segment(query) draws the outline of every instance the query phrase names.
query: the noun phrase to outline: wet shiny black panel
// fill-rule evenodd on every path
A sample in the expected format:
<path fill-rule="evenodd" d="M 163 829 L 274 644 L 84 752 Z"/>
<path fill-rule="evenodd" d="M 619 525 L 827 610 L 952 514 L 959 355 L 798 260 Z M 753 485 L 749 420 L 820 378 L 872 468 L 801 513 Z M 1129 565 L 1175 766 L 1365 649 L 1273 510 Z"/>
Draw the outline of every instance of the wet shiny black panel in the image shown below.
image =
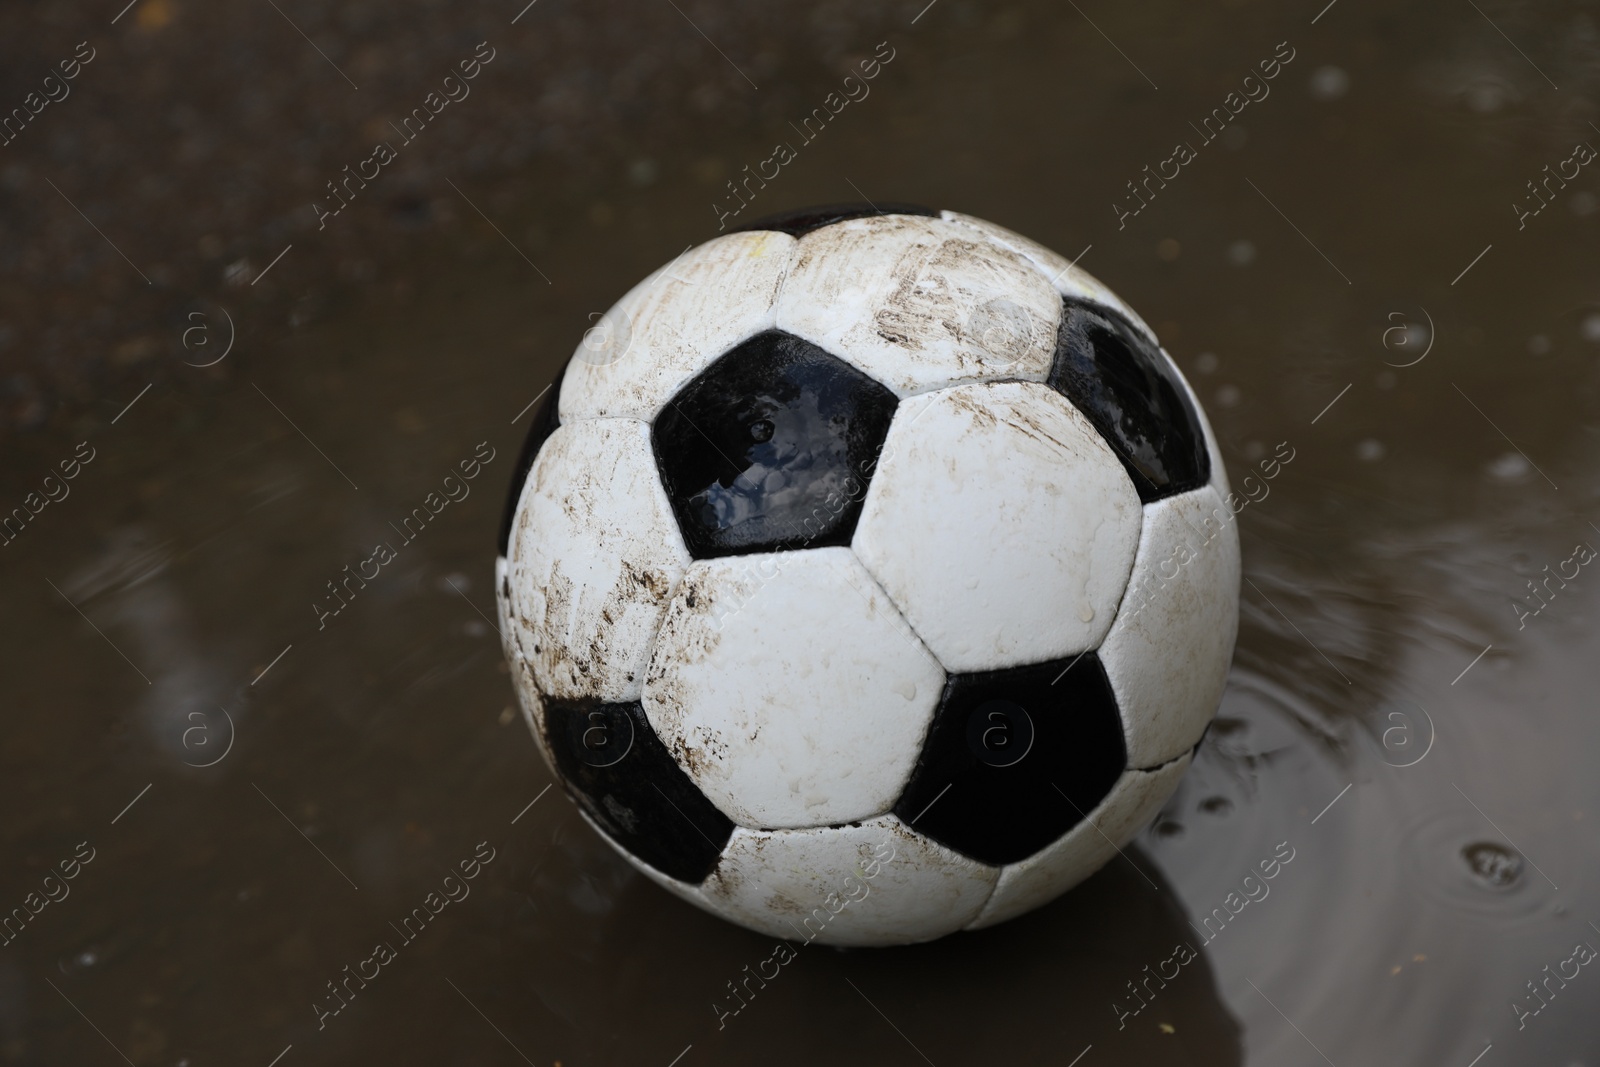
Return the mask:
<path fill-rule="evenodd" d="M 763 230 L 784 232 L 798 238 L 808 233 L 834 223 L 860 217 L 891 214 L 938 217 L 936 210 L 908 203 L 892 202 L 881 202 L 875 205 L 864 203 L 813 206 L 769 215 L 743 225 L 732 228 L 729 232 L 739 232 Z"/>
<path fill-rule="evenodd" d="M 559 426 L 558 400 L 565 373 L 565 364 L 562 371 L 548 388 L 539 402 L 529 431 L 518 457 L 508 489 L 508 494 L 501 520 L 498 547 L 500 556 L 507 556 L 517 506 L 524 483 L 543 445 Z"/>
<path fill-rule="evenodd" d="M 1157 348 L 1139 331 L 1114 311 L 1068 300 L 1065 305 L 1048 382 L 1088 416 L 1121 459 L 1144 503 L 1197 488 L 1210 481 L 1209 458 L 1198 418 L 1184 389 Z"/>
<path fill-rule="evenodd" d="M 732 833 L 733 823 L 702 794 L 659 741 L 638 701 L 618 704 L 578 703 L 547 703 L 545 711 L 545 736 L 568 790 L 596 824 L 623 849 L 662 873 L 696 885 L 709 874 Z"/>
<path fill-rule="evenodd" d="M 1081 821 L 1104 798 L 1127 767 L 1122 725 L 1111 687 L 1094 652 L 1075 658 L 1004 670 L 950 676 L 919 761 L 893 812 L 920 832 L 973 859 L 995 865 L 1018 862 L 1051 843 Z"/>
<path fill-rule="evenodd" d="M 815 345 L 774 330 L 746 341 L 719 358 L 675 396 L 656 418 L 651 434 L 661 476 L 689 549 L 697 559 L 751 552 L 848 544 L 897 401 L 889 389 Z"/>

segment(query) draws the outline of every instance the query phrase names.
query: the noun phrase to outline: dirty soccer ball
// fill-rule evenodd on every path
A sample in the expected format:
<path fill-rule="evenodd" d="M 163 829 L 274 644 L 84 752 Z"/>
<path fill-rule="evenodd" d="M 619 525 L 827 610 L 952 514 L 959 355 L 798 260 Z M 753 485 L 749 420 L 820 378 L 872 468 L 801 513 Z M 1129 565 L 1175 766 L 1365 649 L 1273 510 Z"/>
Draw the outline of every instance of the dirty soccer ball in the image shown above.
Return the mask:
<path fill-rule="evenodd" d="M 540 748 L 592 827 L 657 884 L 720 917 L 779 938 L 854 946 L 915 942 L 1002 922 L 1045 903 L 1097 870 L 1154 817 L 1181 779 L 1220 700 L 1235 640 L 1240 564 L 1221 455 L 1193 393 L 1140 318 L 1094 278 L 1038 244 L 974 217 L 899 205 L 800 211 L 709 240 L 642 281 L 593 326 L 543 403 L 515 474 L 497 561 L 497 601 L 517 692 Z"/>

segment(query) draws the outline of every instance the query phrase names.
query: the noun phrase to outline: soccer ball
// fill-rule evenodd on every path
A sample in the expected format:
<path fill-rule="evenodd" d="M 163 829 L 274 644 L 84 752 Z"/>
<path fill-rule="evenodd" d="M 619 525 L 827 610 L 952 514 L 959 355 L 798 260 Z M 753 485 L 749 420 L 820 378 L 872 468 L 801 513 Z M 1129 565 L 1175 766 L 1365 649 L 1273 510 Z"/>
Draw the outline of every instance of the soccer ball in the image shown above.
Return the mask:
<path fill-rule="evenodd" d="M 846 945 L 905 944 L 999 923 L 1041 905 L 1096 871 L 1154 817 L 1187 768 L 1222 694 L 1236 634 L 1240 563 L 1222 458 L 1194 394 L 1138 315 L 1088 273 L 1021 235 L 965 215 L 897 205 L 798 211 L 711 239 L 643 280 L 592 328 L 545 399 L 515 472 L 497 560 L 497 603 L 517 693 L 538 745 L 592 827 L 654 882 L 714 914 L 778 938 Z"/>

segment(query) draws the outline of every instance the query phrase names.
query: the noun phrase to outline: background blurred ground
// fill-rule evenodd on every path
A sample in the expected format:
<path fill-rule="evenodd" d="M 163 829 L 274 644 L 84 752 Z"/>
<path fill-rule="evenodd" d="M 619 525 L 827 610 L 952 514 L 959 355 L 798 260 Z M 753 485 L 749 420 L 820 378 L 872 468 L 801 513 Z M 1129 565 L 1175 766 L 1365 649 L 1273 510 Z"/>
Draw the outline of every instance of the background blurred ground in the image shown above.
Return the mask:
<path fill-rule="evenodd" d="M 14 107 L 85 40 L 96 57 L 16 140 L 0 151 L 0 366 L 4 367 L 0 431 L 35 428 L 114 396 L 112 386 L 170 374 L 185 313 L 200 299 L 236 293 L 254 322 L 307 324 L 342 289 L 395 284 L 395 263 L 455 234 L 486 229 L 474 211 L 444 180 L 450 178 L 534 258 L 549 249 L 555 228 L 587 222 L 628 232 L 627 193 L 658 181 L 664 165 L 687 170 L 710 191 L 743 165 L 705 148 L 707 131 L 719 138 L 805 113 L 872 48 L 905 4 L 842 2 L 690 5 L 541 0 L 510 26 L 519 5 L 414 1 L 325 5 L 139 0 L 112 26 L 119 5 L 67 0 L 0 10 L 0 100 Z M 327 196 L 326 183 L 395 135 L 389 124 L 405 116 L 484 40 L 496 51 L 466 99 L 446 110 L 364 196 L 365 202 L 320 233 L 310 203 Z M 283 247 L 293 241 L 292 271 L 240 294 Z M 706 41 L 709 36 L 762 89 L 755 94 Z M 115 250 L 72 208 L 74 204 L 117 246 Z"/>

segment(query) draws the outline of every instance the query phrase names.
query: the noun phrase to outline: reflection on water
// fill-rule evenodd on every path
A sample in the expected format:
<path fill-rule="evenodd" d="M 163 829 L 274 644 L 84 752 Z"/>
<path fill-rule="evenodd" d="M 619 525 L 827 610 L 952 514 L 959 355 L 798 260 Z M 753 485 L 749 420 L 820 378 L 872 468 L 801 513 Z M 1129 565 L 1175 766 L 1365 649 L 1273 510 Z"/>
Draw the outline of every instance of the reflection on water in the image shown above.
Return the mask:
<path fill-rule="evenodd" d="M 619 51 L 589 65 L 602 80 L 548 86 L 539 113 L 568 116 L 535 168 L 521 139 L 493 197 L 455 171 L 489 226 L 440 180 L 426 211 L 345 213 L 349 246 L 301 242 L 264 283 L 173 294 L 153 261 L 167 238 L 221 268 L 244 258 L 180 218 L 142 218 L 112 191 L 78 206 L 160 282 L 138 299 L 169 299 L 174 366 L 154 373 L 157 327 L 129 322 L 58 423 L 12 443 L 1 474 L 13 502 L 86 438 L 96 461 L 3 552 L 7 742 L 0 750 L 0 909 L 18 908 L 85 841 L 96 857 L 0 950 L 0 1062 L 297 1063 L 809 1063 L 837 1059 L 917 1063 L 1461 1063 L 1600 1062 L 1586 970 L 1538 1003 L 1527 985 L 1600 938 L 1593 678 L 1595 601 L 1589 573 L 1542 585 L 1595 531 L 1600 332 L 1594 191 L 1581 176 L 1521 231 L 1508 205 L 1598 122 L 1600 28 L 1582 5 L 1271 8 L 1078 9 L 1029 2 L 1000 10 L 948 0 L 890 12 L 896 62 L 761 194 L 772 206 L 896 196 L 986 216 L 1079 257 L 1152 323 L 1206 405 L 1236 484 L 1285 446 L 1295 455 L 1238 516 L 1246 572 L 1238 652 L 1221 713 L 1180 789 L 1139 844 L 1059 902 L 1002 927 L 907 949 L 843 952 L 808 946 L 722 1028 L 712 1007 L 773 945 L 679 903 L 628 868 L 555 788 L 514 711 L 489 589 L 499 504 L 492 489 L 453 505 L 324 631 L 308 606 L 480 440 L 513 456 L 533 401 L 601 310 L 647 272 L 708 235 L 736 160 L 765 158 L 795 111 L 837 82 L 784 87 L 782 26 L 753 36 L 711 6 L 683 10 L 761 90 L 752 90 L 676 14 L 669 46 L 698 50 L 705 89 L 650 103 L 637 137 L 578 144 L 587 103 L 651 78 Z M 1286 37 L 1300 58 L 1157 198 L 1117 227 L 1126 180 Z M 480 841 L 497 859 L 325 1027 L 313 1007 Z M 35 301 L 64 338 L 130 314 L 116 293 L 78 284 Z M 203 370 L 178 337 L 193 308 L 229 308 L 240 335 L 229 357 Z M 518 24 L 530 50 L 587 47 L 584 10 L 538 4 Z M 200 12 L 148 3 L 115 27 L 134 52 Z M 48 241 L 113 256 L 46 188 Z M 43 113 L 61 151 L 93 141 L 86 97 Z M 204 148 L 204 99 L 150 108 Z M 610 161 L 554 200 L 531 184 L 596 155 Z M 0 382 L 8 410 L 45 425 L 34 383 Z M 118 53 L 84 75 L 113 79 L 166 70 Z M 738 92 L 752 118 L 734 129 L 701 117 Z M 362 81 L 400 53 L 333 54 Z M 0 173 L 9 196 L 43 189 L 28 161 Z M 483 116 L 516 116 L 520 104 L 479 83 Z M 307 48 L 306 69 L 350 92 Z M 30 229 L 16 255 L 48 252 Z M 879 37 L 836 47 L 868 55 Z"/>

